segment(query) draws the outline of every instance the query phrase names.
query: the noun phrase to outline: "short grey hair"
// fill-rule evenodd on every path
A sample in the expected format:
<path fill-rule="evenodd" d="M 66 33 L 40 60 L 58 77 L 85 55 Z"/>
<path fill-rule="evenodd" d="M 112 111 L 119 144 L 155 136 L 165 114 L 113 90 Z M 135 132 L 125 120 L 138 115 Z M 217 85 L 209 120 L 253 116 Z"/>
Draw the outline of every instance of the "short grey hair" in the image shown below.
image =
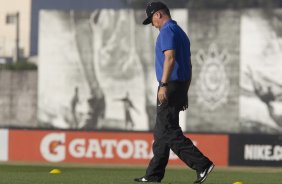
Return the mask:
<path fill-rule="evenodd" d="M 170 10 L 167 8 L 159 10 L 164 14 L 170 17 L 171 18 Z"/>

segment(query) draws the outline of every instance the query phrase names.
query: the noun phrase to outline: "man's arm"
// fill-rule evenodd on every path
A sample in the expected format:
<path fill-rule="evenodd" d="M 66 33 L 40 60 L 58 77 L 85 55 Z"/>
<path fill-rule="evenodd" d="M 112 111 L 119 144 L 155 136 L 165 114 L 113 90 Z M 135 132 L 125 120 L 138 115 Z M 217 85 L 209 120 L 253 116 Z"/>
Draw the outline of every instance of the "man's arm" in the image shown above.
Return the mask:
<path fill-rule="evenodd" d="M 164 53 L 165 57 L 163 69 L 163 73 L 161 82 L 166 83 L 168 82 L 172 71 L 174 67 L 175 59 L 175 50 L 168 50 L 164 51 Z M 158 94 L 158 98 L 160 102 L 160 103 L 164 103 L 167 99 L 166 94 L 167 90 L 166 87 L 160 87 Z"/>
<path fill-rule="evenodd" d="M 164 52 L 165 58 L 163 70 L 163 73 L 161 82 L 167 83 L 169 80 L 170 75 L 173 69 L 175 60 L 175 51 L 173 50 L 167 50 L 165 51 Z"/>

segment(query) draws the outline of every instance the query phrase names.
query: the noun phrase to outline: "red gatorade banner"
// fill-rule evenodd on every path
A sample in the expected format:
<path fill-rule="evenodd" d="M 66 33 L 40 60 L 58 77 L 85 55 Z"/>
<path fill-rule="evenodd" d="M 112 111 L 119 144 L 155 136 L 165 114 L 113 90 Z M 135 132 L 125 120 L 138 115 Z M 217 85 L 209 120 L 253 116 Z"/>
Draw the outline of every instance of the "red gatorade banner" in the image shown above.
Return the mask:
<path fill-rule="evenodd" d="M 45 131 L 23 130 L 9 130 L 9 161 L 35 161 L 80 163 L 103 164 L 147 164 L 152 156 L 152 149 L 153 137 L 151 133 L 142 133 L 136 132 L 132 133 L 124 132 L 88 132 L 66 131 Z M 214 161 L 216 165 L 226 166 L 228 163 L 228 135 L 190 134 L 188 136 L 201 151 Z M 183 165 L 183 164 L 174 153 L 171 152 L 169 164 L 174 165 Z"/>

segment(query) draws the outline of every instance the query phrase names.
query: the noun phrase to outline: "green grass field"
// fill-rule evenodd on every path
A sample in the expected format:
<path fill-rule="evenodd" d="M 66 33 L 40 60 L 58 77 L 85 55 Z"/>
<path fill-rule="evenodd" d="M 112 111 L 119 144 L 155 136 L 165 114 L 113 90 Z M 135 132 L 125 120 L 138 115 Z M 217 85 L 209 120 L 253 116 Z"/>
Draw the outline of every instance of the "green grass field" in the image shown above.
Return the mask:
<path fill-rule="evenodd" d="M 133 178 L 143 176 L 145 168 L 127 167 L 85 166 L 54 166 L 46 165 L 48 166 L 30 165 L 0 164 L 0 184 L 133 184 Z M 207 184 L 232 184 L 237 181 L 241 181 L 245 184 L 282 184 L 282 168 L 215 168 L 204 183 Z M 179 168 L 168 168 L 164 179 L 161 183 L 168 184 L 192 184 L 195 179 L 195 172 L 189 169 Z M 49 174 L 49 171 L 55 168 L 61 169 L 62 173 L 60 174 Z"/>

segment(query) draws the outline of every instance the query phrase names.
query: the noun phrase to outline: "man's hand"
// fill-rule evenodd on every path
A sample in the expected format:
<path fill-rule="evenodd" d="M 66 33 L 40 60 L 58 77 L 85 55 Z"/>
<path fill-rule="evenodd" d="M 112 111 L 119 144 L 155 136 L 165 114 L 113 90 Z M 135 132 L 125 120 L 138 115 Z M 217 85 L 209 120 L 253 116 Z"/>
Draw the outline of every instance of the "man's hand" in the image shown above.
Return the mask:
<path fill-rule="evenodd" d="M 160 87 L 158 94 L 158 99 L 160 103 L 161 104 L 165 103 L 167 100 L 167 95 L 166 97 L 167 93 L 167 87 Z"/>

